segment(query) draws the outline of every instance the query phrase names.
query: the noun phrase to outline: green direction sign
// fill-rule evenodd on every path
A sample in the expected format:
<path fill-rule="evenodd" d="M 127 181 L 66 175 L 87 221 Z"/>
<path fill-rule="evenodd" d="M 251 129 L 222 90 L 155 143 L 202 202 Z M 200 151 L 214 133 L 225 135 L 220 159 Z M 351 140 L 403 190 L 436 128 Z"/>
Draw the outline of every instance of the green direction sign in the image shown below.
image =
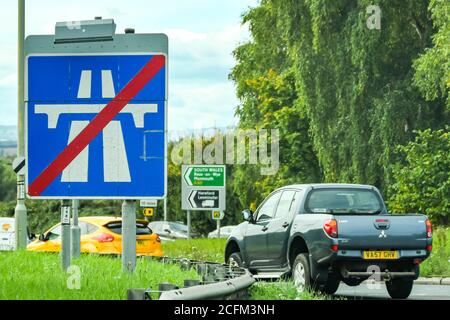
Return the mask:
<path fill-rule="evenodd" d="M 188 186 L 196 186 L 219 187 L 224 187 L 225 177 L 225 173 L 224 166 L 192 166 L 185 172 L 184 178 Z"/>

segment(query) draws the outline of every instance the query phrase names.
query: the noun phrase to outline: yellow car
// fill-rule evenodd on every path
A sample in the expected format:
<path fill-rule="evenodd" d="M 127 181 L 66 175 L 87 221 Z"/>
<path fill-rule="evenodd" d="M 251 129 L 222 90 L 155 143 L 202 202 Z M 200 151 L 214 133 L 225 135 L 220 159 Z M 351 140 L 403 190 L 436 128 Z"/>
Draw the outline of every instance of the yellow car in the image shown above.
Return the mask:
<path fill-rule="evenodd" d="M 111 217 L 99 217 L 83 217 L 79 218 L 79 226 L 81 230 L 81 234 L 80 249 L 82 253 L 115 254 L 122 254 L 122 219 Z M 137 255 L 154 256 L 162 256 L 163 254 L 160 237 L 148 227 L 148 222 L 144 220 L 136 220 L 136 240 L 137 238 L 136 251 Z M 27 250 L 31 251 L 54 252 L 59 252 L 61 249 L 61 224 L 57 224 L 28 245 Z"/>

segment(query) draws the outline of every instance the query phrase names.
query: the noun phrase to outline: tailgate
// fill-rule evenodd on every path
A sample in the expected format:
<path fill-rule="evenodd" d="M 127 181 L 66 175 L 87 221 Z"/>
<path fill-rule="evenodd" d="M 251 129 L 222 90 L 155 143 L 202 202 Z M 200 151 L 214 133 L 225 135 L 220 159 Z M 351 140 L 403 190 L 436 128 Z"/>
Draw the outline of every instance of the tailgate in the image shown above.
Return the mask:
<path fill-rule="evenodd" d="M 336 214 L 335 218 L 338 223 L 339 248 L 345 249 L 425 249 L 427 245 L 426 230 L 425 222 L 427 218 L 422 215 L 366 215 L 362 216 L 350 215 L 341 216 Z"/>

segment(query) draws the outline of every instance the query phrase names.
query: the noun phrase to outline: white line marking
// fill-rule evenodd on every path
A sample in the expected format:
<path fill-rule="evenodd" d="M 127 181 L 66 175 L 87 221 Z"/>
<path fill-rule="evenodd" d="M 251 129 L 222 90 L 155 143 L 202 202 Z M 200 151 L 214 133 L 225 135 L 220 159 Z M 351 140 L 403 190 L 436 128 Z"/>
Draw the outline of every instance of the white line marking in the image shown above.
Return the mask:
<path fill-rule="evenodd" d="M 128 161 L 124 141 L 121 124 L 119 121 L 113 121 L 107 125 L 103 132 L 103 146 L 104 168 L 104 182 L 131 182 Z"/>
<path fill-rule="evenodd" d="M 78 98 L 80 99 L 87 98 L 91 98 L 91 89 L 92 75 L 92 71 L 90 70 L 83 70 L 81 74 L 81 76 L 78 93 Z"/>
<path fill-rule="evenodd" d="M 88 166 L 89 150 L 89 146 L 87 146 L 69 165 L 62 173 L 62 182 L 88 182 Z M 68 145 L 89 123 L 89 121 L 72 121 L 70 131 Z"/>
<path fill-rule="evenodd" d="M 57 125 L 60 115 L 65 114 L 98 114 L 107 104 L 65 104 L 61 105 L 35 105 L 35 114 L 47 114 L 48 118 L 48 128 L 55 129 Z M 129 104 L 120 112 L 121 114 L 126 113 L 132 113 L 136 128 L 144 128 L 144 116 L 148 113 L 158 113 L 158 104 Z"/>
<path fill-rule="evenodd" d="M 102 94 L 103 98 L 113 98 L 116 96 L 113 82 L 112 71 L 110 70 L 102 70 Z"/>

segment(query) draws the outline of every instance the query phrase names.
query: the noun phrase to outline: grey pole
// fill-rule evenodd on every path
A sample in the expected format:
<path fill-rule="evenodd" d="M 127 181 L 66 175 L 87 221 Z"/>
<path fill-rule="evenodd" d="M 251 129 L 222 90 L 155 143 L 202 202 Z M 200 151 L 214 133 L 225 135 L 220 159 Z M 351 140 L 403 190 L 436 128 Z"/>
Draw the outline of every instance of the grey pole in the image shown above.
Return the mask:
<path fill-rule="evenodd" d="M 73 217 L 71 229 L 71 254 L 72 258 L 76 259 L 80 257 L 80 243 L 81 231 L 78 222 L 78 218 L 79 200 L 73 200 L 72 203 L 72 213 Z"/>
<path fill-rule="evenodd" d="M 220 219 L 218 220 L 217 221 L 217 226 L 218 234 L 218 238 L 220 238 L 221 232 L 220 234 L 221 223 Z"/>
<path fill-rule="evenodd" d="M 136 210 L 135 201 L 129 200 L 125 200 L 122 205 L 122 268 L 123 272 L 134 272 L 136 265 Z"/>
<path fill-rule="evenodd" d="M 25 0 L 18 0 L 18 138 L 17 157 L 24 157 L 24 77 L 24 49 L 25 27 Z M 27 227 L 27 209 L 25 203 L 25 176 L 22 174 L 17 174 L 17 203 L 15 209 L 15 238 L 16 250 L 26 249 L 28 240 Z"/>
<path fill-rule="evenodd" d="M 61 254 L 60 252 L 61 258 L 61 264 L 63 271 L 67 271 L 70 266 L 71 262 L 70 241 L 71 230 L 70 223 L 71 205 L 70 201 L 66 200 L 62 200 L 61 203 Z"/>
<path fill-rule="evenodd" d="M 191 212 L 189 209 L 187 212 L 187 220 L 188 234 L 187 234 L 189 241 L 191 238 Z"/>
<path fill-rule="evenodd" d="M 167 218 L 168 220 L 167 213 L 167 195 L 164 199 L 164 221 L 168 221 Z"/>

